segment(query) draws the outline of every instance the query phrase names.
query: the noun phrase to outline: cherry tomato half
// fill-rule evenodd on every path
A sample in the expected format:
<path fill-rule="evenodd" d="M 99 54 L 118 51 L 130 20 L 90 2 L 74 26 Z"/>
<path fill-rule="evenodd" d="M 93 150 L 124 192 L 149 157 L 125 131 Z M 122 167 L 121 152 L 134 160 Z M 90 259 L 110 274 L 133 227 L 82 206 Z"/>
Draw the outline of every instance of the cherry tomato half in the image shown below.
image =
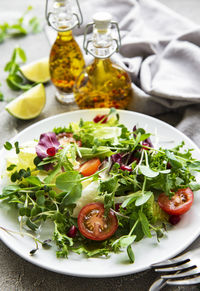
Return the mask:
<path fill-rule="evenodd" d="M 158 203 L 161 209 L 162 209 L 166 212 L 171 215 L 181 215 L 188 211 L 192 205 L 194 197 L 194 195 L 191 189 L 189 188 L 185 188 L 187 189 L 179 189 L 170 200 L 169 197 L 163 193 L 159 195 L 158 199 Z"/>
<path fill-rule="evenodd" d="M 118 225 L 118 221 L 115 214 L 110 210 L 107 217 L 104 216 L 104 205 L 101 203 L 90 203 L 83 207 L 80 212 L 78 216 L 78 228 L 82 235 L 89 239 L 97 241 L 101 241 L 106 239 L 110 237 L 116 232 Z"/>
<path fill-rule="evenodd" d="M 79 172 L 84 176 L 89 176 L 94 174 L 98 169 L 101 163 L 100 159 L 96 158 L 92 158 L 94 159 L 89 160 L 81 165 L 79 169 Z"/>

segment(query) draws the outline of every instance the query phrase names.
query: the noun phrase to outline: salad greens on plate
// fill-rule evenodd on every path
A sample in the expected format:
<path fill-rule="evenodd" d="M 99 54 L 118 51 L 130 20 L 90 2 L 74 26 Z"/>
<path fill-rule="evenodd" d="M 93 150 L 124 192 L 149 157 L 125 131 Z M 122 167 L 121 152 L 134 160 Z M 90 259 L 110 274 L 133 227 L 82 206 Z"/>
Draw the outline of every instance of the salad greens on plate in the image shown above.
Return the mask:
<path fill-rule="evenodd" d="M 195 172 L 200 172 L 200 162 L 192 157 L 192 149 L 184 148 L 184 142 L 171 149 L 154 147 L 151 138 L 151 134 L 133 124 L 131 132 L 125 125 L 120 123 L 119 116 L 115 110 L 111 109 L 108 115 L 98 115 L 91 121 L 85 121 L 81 119 L 79 123 L 72 122 L 64 127 L 55 128 L 50 132 L 42 133 L 39 140 L 24 144 L 6 142 L 4 146 L 6 150 L 14 152 L 14 157 L 7 159 L 7 167 L 6 174 L 10 180 L 11 184 L 4 187 L 0 195 L 0 199 L 16 207 L 18 211 L 20 228 L 19 233 L 27 234 L 35 240 L 36 248 L 30 251 L 32 255 L 37 251 L 39 243 L 44 247 L 51 247 L 52 242 L 57 245 L 57 257 L 67 257 L 70 251 L 80 254 L 84 254 L 88 257 L 97 256 L 107 256 L 112 252 L 119 252 L 125 248 L 131 263 L 134 263 L 134 242 L 138 242 L 145 237 L 150 238 L 155 235 L 159 241 L 165 234 L 169 226 L 177 224 L 184 213 L 188 211 L 192 205 L 194 196 L 193 191 L 200 190 L 200 184 L 196 181 Z M 42 242 L 34 233 L 47 221 L 51 221 L 55 227 L 51 237 Z M 32 233 L 24 231 L 30 229 Z"/>

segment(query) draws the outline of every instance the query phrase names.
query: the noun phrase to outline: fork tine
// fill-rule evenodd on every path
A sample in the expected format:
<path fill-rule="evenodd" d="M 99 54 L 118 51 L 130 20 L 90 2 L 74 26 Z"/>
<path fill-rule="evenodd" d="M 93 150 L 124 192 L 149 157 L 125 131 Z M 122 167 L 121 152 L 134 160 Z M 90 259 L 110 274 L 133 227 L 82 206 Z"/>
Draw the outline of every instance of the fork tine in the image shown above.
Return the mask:
<path fill-rule="evenodd" d="M 165 282 L 169 285 L 188 285 L 199 284 L 200 282 L 200 276 L 197 276 L 199 277 L 184 279 L 186 280 L 176 280 L 170 281 L 172 280 L 168 280 Z"/>
<path fill-rule="evenodd" d="M 175 272 L 180 271 L 185 269 L 185 270 L 192 267 L 195 267 L 195 265 L 192 265 L 191 262 L 189 262 L 182 264 L 182 265 L 170 267 L 162 268 L 155 269 L 156 272 Z"/>
<path fill-rule="evenodd" d="M 164 279 L 174 279 L 184 277 L 195 275 L 200 275 L 200 269 L 198 268 L 194 268 L 194 269 L 180 273 L 166 275 L 162 275 L 161 278 Z"/>
<path fill-rule="evenodd" d="M 151 265 L 152 269 L 153 268 L 159 267 L 164 266 L 162 267 L 175 264 L 180 263 L 182 263 L 189 260 L 188 256 L 186 255 L 188 254 L 184 254 L 182 255 L 181 255 L 175 258 L 171 259 L 170 259 L 156 263 Z"/>

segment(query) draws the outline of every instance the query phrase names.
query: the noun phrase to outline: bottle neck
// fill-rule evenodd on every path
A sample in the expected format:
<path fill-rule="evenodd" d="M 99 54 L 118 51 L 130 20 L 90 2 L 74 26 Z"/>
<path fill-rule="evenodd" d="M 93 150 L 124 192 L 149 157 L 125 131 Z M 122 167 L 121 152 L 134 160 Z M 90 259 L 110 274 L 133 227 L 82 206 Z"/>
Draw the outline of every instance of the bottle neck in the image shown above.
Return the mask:
<path fill-rule="evenodd" d="M 60 40 L 66 42 L 71 41 L 73 39 L 73 35 L 72 30 L 68 30 L 70 31 L 58 32 L 57 36 L 57 40 Z"/>
<path fill-rule="evenodd" d="M 93 38 L 92 42 L 93 46 L 93 51 L 96 56 L 102 58 L 108 58 L 106 57 L 110 55 L 110 53 L 113 40 L 110 31 L 110 29 L 102 30 L 98 30 L 95 28 L 93 32 Z"/>

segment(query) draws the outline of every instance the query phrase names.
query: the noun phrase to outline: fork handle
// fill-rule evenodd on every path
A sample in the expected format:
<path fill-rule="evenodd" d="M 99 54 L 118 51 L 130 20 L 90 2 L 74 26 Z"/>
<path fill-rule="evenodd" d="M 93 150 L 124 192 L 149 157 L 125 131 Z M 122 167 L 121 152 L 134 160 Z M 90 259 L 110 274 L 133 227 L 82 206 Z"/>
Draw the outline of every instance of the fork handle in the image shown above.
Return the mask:
<path fill-rule="evenodd" d="M 162 289 L 163 287 L 167 285 L 167 280 L 165 279 L 160 278 L 157 280 L 150 286 L 149 291 L 158 291 Z"/>

